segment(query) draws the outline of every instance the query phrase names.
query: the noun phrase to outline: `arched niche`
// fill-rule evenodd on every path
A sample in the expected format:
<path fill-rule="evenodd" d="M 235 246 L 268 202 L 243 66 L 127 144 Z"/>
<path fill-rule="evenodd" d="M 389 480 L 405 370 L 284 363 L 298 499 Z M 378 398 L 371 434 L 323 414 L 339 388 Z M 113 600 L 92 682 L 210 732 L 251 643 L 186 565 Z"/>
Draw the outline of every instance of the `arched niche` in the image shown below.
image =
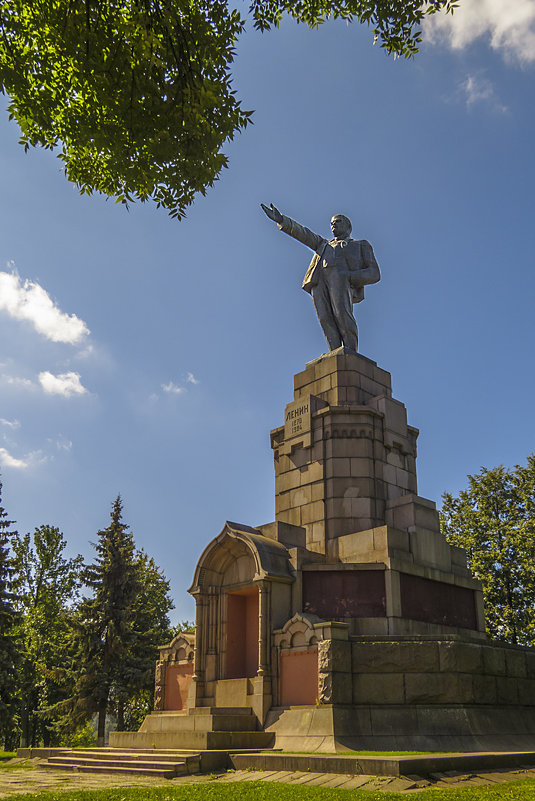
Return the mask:
<path fill-rule="evenodd" d="M 156 665 L 155 678 L 155 694 L 154 707 L 156 711 L 179 711 L 185 709 L 189 690 L 192 681 L 195 649 L 195 637 L 193 633 L 180 632 L 169 644 L 160 648 L 160 657 Z"/>
<path fill-rule="evenodd" d="M 194 658 L 195 637 L 194 633 L 190 633 L 180 632 L 171 642 L 168 646 L 160 648 L 160 660 L 164 661 L 168 664 L 173 663 L 193 662 Z"/>
<path fill-rule="evenodd" d="M 279 650 L 303 650 L 317 645 L 318 639 L 318 632 L 314 625 L 321 621 L 316 616 L 308 615 L 301 613 L 296 613 L 293 617 L 289 619 L 279 631 L 274 632 L 274 641 Z"/>
<path fill-rule="evenodd" d="M 292 618 L 287 621 L 281 630 L 274 632 L 274 641 L 278 656 L 278 705 L 283 706 L 308 705 L 316 704 L 318 697 L 318 634 L 317 625 L 319 618 L 300 613 L 296 613 Z"/>

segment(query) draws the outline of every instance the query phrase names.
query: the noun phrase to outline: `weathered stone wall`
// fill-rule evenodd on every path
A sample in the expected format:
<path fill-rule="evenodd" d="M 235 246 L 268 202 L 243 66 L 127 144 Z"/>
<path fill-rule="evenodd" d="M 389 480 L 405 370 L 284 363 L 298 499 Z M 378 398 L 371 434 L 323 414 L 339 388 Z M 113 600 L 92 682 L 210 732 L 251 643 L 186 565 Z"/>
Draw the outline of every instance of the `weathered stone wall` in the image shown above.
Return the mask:
<path fill-rule="evenodd" d="M 323 704 L 352 704 L 352 672 L 351 642 L 340 640 L 323 640 L 318 642 L 318 701 Z"/>
<path fill-rule="evenodd" d="M 453 640 L 426 640 L 354 641 L 326 640 L 318 642 L 318 698 L 321 704 L 362 705 L 464 705 L 535 706 L 535 650 L 503 645 L 495 642 L 489 643 L 465 642 Z"/>
<path fill-rule="evenodd" d="M 535 650 L 511 647 L 497 643 L 476 643 L 453 641 L 381 641 L 364 642 L 352 641 L 351 648 L 352 704 L 448 704 L 535 705 Z M 348 696 L 345 689 L 342 697 Z"/>

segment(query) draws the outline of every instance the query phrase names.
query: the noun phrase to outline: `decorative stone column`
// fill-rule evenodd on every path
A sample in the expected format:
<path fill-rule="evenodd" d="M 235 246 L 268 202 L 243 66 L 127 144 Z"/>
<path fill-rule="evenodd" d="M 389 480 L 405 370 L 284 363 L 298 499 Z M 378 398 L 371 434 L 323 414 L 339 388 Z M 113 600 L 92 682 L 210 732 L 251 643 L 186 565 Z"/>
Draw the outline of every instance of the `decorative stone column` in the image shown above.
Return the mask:
<path fill-rule="evenodd" d="M 188 697 L 187 708 L 190 709 L 197 706 L 204 693 L 205 674 L 206 632 L 206 621 L 208 605 L 208 600 L 206 594 L 198 591 L 195 595 L 196 606 L 195 627 L 195 639 L 194 668 L 191 685 Z"/>
<path fill-rule="evenodd" d="M 269 612 L 270 604 L 271 586 L 269 581 L 259 581 L 257 584 L 259 591 L 259 646 L 258 650 L 259 656 L 259 664 L 257 674 L 259 676 L 269 675 L 271 671 L 269 667 L 270 635 L 270 616 Z"/>
<path fill-rule="evenodd" d="M 204 673 L 204 680 L 208 682 L 216 680 L 218 676 L 217 658 L 218 648 L 217 636 L 219 596 L 218 588 L 210 586 L 206 598 L 205 622 L 204 623 L 206 629 L 205 638 Z"/>
<path fill-rule="evenodd" d="M 266 715 L 272 703 L 271 668 L 269 663 L 271 647 L 271 616 L 270 612 L 271 594 L 271 582 L 266 580 L 255 581 L 259 594 L 258 647 L 258 666 L 257 675 L 253 678 L 254 690 L 252 704 L 253 710 L 261 723 L 265 720 Z"/>

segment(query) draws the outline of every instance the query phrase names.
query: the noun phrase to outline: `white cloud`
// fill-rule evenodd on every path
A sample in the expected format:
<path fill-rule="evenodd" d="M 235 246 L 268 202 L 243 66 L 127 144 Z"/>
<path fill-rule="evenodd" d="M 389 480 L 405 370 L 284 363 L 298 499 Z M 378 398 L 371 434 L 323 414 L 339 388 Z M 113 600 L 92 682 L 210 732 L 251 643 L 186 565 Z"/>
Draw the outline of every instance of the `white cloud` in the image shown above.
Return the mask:
<path fill-rule="evenodd" d="M 50 394 L 56 394 L 61 395 L 67 398 L 77 394 L 79 395 L 87 393 L 87 389 L 82 385 L 79 374 L 75 372 L 68 372 L 55 376 L 47 370 L 38 374 L 39 381 L 45 393 Z"/>
<path fill-rule="evenodd" d="M 25 469 L 33 465 L 33 464 L 45 461 L 45 460 L 40 451 L 36 451 L 29 454 L 24 458 L 20 459 L 13 456 L 4 448 L 0 448 L 0 465 L 8 468 Z"/>
<path fill-rule="evenodd" d="M 168 383 L 160 385 L 162 390 L 167 394 L 178 395 L 185 393 L 188 389 L 184 386 L 179 386 L 170 380 Z M 185 382 L 186 384 L 199 385 L 199 381 L 192 372 L 187 372 Z M 151 402 L 158 400 L 158 395 L 153 393 L 150 397 Z"/>
<path fill-rule="evenodd" d="M 184 388 L 180 387 L 176 385 L 171 381 L 167 384 L 162 384 L 161 387 L 164 392 L 172 394 L 180 394 L 184 392 Z"/>
<path fill-rule="evenodd" d="M 465 80 L 461 83 L 460 88 L 465 96 L 467 106 L 470 107 L 477 103 L 485 103 L 491 106 L 494 110 L 504 112 L 508 111 L 507 107 L 500 103 L 497 98 L 493 84 L 487 78 L 480 74 L 469 74 Z"/>
<path fill-rule="evenodd" d="M 36 384 L 29 379 L 11 376 L 6 375 L 2 377 L 4 378 L 8 384 L 19 387 L 29 389 L 35 389 Z"/>
<path fill-rule="evenodd" d="M 0 448 L 0 464 L 4 467 L 11 467 L 21 469 L 28 467 L 28 462 L 24 460 L 13 457 L 5 448 Z"/>
<path fill-rule="evenodd" d="M 7 384 L 27 390 L 36 390 L 40 386 L 46 394 L 55 394 L 69 397 L 76 395 L 88 394 L 88 390 L 82 385 L 80 374 L 76 372 L 71 371 L 55 375 L 48 371 L 41 371 L 38 376 L 39 385 L 30 379 L 6 375 L 0 376 Z M 9 422 L 0 419 L 0 423 L 9 424 Z"/>
<path fill-rule="evenodd" d="M 34 327 L 36 331 L 52 341 L 73 344 L 79 343 L 90 332 L 85 322 L 73 314 L 69 315 L 61 311 L 48 294 L 38 283 L 28 280 L 22 281 L 16 272 L 0 272 L 0 310 L 6 311 L 14 319 L 29 321 Z"/>
<path fill-rule="evenodd" d="M 69 452 L 72 448 L 73 443 L 69 440 L 61 435 L 55 440 L 49 438 L 48 441 L 50 444 L 55 446 L 58 451 L 62 451 Z"/>
<path fill-rule="evenodd" d="M 19 428 L 21 423 L 17 420 L 9 420 L 2 418 L 0 418 L 0 424 L 9 428 L 13 430 Z"/>
<path fill-rule="evenodd" d="M 424 25 L 424 30 L 430 43 L 444 42 L 455 50 L 463 49 L 480 37 L 487 37 L 493 50 L 500 51 L 506 61 L 513 62 L 524 65 L 535 61 L 535 0 L 462 0 L 453 14 L 437 13 L 428 17 Z"/>
<path fill-rule="evenodd" d="M 77 358 L 84 359 L 92 358 L 95 354 L 95 348 L 93 344 L 88 344 L 87 346 L 76 354 Z"/>

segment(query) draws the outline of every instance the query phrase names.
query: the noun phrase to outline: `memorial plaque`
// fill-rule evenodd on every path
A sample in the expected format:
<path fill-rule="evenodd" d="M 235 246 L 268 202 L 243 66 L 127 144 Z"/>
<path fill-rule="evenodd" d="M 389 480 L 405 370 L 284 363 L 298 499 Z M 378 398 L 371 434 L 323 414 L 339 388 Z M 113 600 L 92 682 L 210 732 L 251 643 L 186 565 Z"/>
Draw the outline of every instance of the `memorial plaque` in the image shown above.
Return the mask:
<path fill-rule="evenodd" d="M 312 408 L 311 395 L 292 402 L 286 406 L 285 415 L 285 439 L 288 439 L 309 433 L 311 428 L 311 406 Z"/>

